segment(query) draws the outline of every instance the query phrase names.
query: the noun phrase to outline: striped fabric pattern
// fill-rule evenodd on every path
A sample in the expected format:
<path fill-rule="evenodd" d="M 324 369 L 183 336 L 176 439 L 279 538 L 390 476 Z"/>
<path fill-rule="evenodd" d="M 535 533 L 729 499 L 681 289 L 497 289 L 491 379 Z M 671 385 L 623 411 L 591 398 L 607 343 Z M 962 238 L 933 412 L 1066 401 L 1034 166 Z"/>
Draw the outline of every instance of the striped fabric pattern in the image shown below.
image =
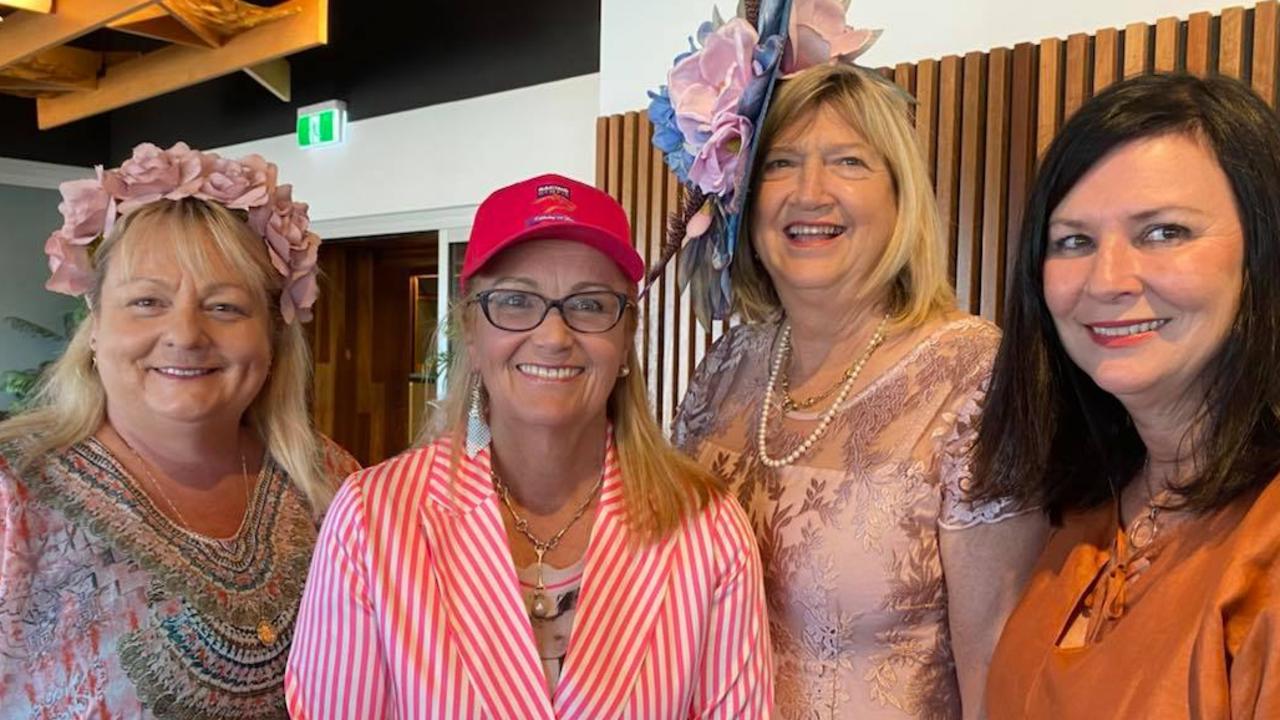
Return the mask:
<path fill-rule="evenodd" d="M 487 449 L 471 460 L 463 456 L 457 475 L 451 478 L 449 444 L 441 441 L 360 472 L 348 480 L 329 511 L 314 554 L 286 676 L 287 703 L 293 718 L 571 719 L 768 718 L 772 701 L 771 662 L 760 562 L 745 515 L 730 496 L 717 499 L 662 542 L 642 546 L 629 532 L 617 458 L 610 444 L 600 504 L 586 553 L 582 593 L 561 679 L 552 698 L 547 691 L 490 476 Z"/>

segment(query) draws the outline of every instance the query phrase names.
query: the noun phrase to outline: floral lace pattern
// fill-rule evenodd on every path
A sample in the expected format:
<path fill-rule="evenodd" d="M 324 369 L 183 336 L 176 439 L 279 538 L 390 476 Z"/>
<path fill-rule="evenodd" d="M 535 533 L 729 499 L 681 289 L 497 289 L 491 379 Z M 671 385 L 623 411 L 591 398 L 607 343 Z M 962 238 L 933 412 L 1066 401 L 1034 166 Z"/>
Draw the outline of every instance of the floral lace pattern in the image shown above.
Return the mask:
<path fill-rule="evenodd" d="M 241 531 L 228 541 L 198 539 L 176 528 L 143 496 L 114 457 L 91 438 L 55 456 L 21 480 L 10 472 L 0 447 L 0 541 L 0 717 L 286 718 L 282 684 L 293 626 L 317 528 L 305 499 L 275 463 L 265 463 Z M 343 477 L 357 466 L 348 454 L 329 444 L 329 471 Z M 278 635 L 269 645 L 258 638 L 258 623 L 266 621 Z"/>
<path fill-rule="evenodd" d="M 836 414 L 826 437 L 800 463 L 773 471 L 758 461 L 754 440 L 777 324 L 746 325 L 733 328 L 707 355 L 682 403 L 673 431 L 674 440 L 729 485 L 752 519 L 764 564 L 776 666 L 776 714 L 783 719 L 912 718 L 946 720 L 959 717 L 959 696 L 947 625 L 946 593 L 938 547 L 938 527 L 963 528 L 1017 514 L 1007 503 L 976 504 L 966 498 L 972 479 L 967 462 L 999 332 L 983 319 L 965 318 L 946 322 L 853 397 Z M 770 448 L 793 448 L 816 424 L 818 413 L 793 412 L 770 419 Z"/>

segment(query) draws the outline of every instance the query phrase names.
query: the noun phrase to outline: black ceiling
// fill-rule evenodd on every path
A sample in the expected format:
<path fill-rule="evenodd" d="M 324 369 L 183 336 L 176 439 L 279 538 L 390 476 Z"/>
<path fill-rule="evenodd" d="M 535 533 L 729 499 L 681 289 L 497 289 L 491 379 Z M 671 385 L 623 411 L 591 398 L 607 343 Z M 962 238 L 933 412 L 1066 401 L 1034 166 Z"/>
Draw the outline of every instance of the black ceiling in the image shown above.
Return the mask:
<path fill-rule="evenodd" d="M 118 164 L 138 142 L 149 141 L 165 146 L 180 139 L 203 149 L 291 132 L 296 107 L 331 99 L 346 100 L 351 121 L 364 118 L 597 72 L 599 63 L 600 0 L 422 0 L 414 3 L 384 0 L 330 0 L 330 44 L 291 56 L 293 103 L 282 103 L 241 72 L 49 131 L 36 131 L 35 101 L 0 95 L 0 156 L 79 165 Z M 76 44 L 103 49 L 145 49 L 147 41 L 99 31 Z"/>

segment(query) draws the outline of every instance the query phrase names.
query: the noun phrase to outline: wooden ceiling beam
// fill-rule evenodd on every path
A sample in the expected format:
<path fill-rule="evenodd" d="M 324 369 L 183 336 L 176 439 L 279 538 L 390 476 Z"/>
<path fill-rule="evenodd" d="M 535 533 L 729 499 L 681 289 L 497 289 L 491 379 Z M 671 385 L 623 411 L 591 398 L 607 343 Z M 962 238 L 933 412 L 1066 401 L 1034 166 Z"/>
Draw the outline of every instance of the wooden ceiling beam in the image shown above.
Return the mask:
<path fill-rule="evenodd" d="M 61 45 L 108 24 L 112 21 L 153 4 L 156 0 L 58 0 L 56 12 L 46 14 L 18 12 L 7 16 L 0 25 L 0 68 L 6 67 L 46 49 Z"/>
<path fill-rule="evenodd" d="M 176 22 L 210 48 L 217 48 L 224 44 L 225 38 L 217 31 L 203 22 L 184 5 L 166 0 L 161 0 L 162 4 Z"/>
<path fill-rule="evenodd" d="M 291 67 L 287 59 L 280 58 L 246 68 L 243 71 L 283 102 L 289 102 L 291 98 Z"/>
<path fill-rule="evenodd" d="M 52 0 L 0 0 L 0 8 L 8 8 L 38 13 L 48 13 L 52 12 L 53 6 Z"/>
<path fill-rule="evenodd" d="M 216 47 L 221 43 L 209 44 L 172 16 L 169 10 L 164 6 L 158 4 L 130 14 L 111 23 L 108 28 L 117 31 L 158 40 L 201 48 Z"/>
<path fill-rule="evenodd" d="M 0 70 L 0 77 L 51 86 L 59 91 L 90 90 L 96 87 L 99 73 L 104 63 L 103 55 L 97 52 L 69 46 L 61 46 L 47 49 Z"/>
<path fill-rule="evenodd" d="M 37 101 L 39 128 L 46 129 L 58 126 L 271 61 L 328 42 L 328 0 L 292 0 L 278 8 L 297 9 L 292 14 L 232 37 L 221 48 L 205 50 L 174 45 L 108 68 L 95 89 Z"/>

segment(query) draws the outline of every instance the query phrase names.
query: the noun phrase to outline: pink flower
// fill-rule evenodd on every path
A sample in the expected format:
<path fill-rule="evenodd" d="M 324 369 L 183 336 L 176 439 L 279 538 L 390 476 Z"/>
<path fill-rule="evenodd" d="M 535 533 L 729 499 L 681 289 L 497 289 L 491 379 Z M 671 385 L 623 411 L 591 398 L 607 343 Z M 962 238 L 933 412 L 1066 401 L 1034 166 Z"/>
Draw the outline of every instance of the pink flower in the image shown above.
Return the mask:
<path fill-rule="evenodd" d="M 880 35 L 880 30 L 857 30 L 844 24 L 847 11 L 847 0 L 796 0 L 791 12 L 789 22 L 789 38 L 782 62 L 783 76 L 790 76 L 812 66 L 826 64 L 838 59 L 850 62 L 868 49 Z"/>
<path fill-rule="evenodd" d="M 44 250 L 48 258 L 48 263 L 51 274 L 45 285 L 48 290 L 74 296 L 81 296 L 93 286 L 93 271 L 88 249 L 83 243 L 76 243 L 61 230 L 53 232 L 46 242 Z"/>
<path fill-rule="evenodd" d="M 58 209 L 65 219 L 60 233 L 70 242 L 77 245 L 89 245 L 99 236 L 109 233 L 114 223 L 116 212 L 115 202 L 102 185 L 103 170 L 100 165 L 97 169 L 97 178 L 62 182 L 59 188 L 64 200 L 58 205 Z"/>
<path fill-rule="evenodd" d="M 275 189 L 276 166 L 265 161 L 261 156 L 254 154 L 237 161 L 213 156 L 207 168 L 195 197 L 216 202 L 232 209 L 247 209 L 265 204 Z"/>
<path fill-rule="evenodd" d="M 758 38 L 756 30 L 744 18 L 734 18 L 705 36 L 702 48 L 678 61 L 668 75 L 669 92 L 677 126 L 688 144 L 698 145 L 705 141 L 718 117 L 725 113 L 736 114 L 742 97 L 753 77 L 753 56 Z"/>
<path fill-rule="evenodd" d="M 711 135 L 699 149 L 689 169 L 688 176 L 704 193 L 720 195 L 736 187 L 739 173 L 744 169 L 745 159 L 749 152 L 753 129 L 749 120 L 735 113 L 727 113 L 719 117 L 716 124 L 712 129 Z"/>
<path fill-rule="evenodd" d="M 180 199 L 194 194 L 202 183 L 206 163 L 213 157 L 191 149 L 185 143 L 179 142 L 166 151 L 150 143 L 143 143 L 136 147 L 130 160 L 125 161 L 118 170 L 107 171 L 103 178 L 103 185 L 107 192 L 120 201 L 119 211 L 121 215 L 127 214 L 141 206 L 161 198 Z"/>
<path fill-rule="evenodd" d="M 291 201 L 291 185 L 286 184 L 276 187 L 270 201 L 249 211 L 249 225 L 265 238 L 272 263 L 286 279 L 286 286 L 281 298 L 281 309 L 287 323 L 292 322 L 295 316 L 305 322 L 311 319 L 310 309 L 319 294 L 315 278 L 319 237 L 309 231 L 308 205 Z"/>

